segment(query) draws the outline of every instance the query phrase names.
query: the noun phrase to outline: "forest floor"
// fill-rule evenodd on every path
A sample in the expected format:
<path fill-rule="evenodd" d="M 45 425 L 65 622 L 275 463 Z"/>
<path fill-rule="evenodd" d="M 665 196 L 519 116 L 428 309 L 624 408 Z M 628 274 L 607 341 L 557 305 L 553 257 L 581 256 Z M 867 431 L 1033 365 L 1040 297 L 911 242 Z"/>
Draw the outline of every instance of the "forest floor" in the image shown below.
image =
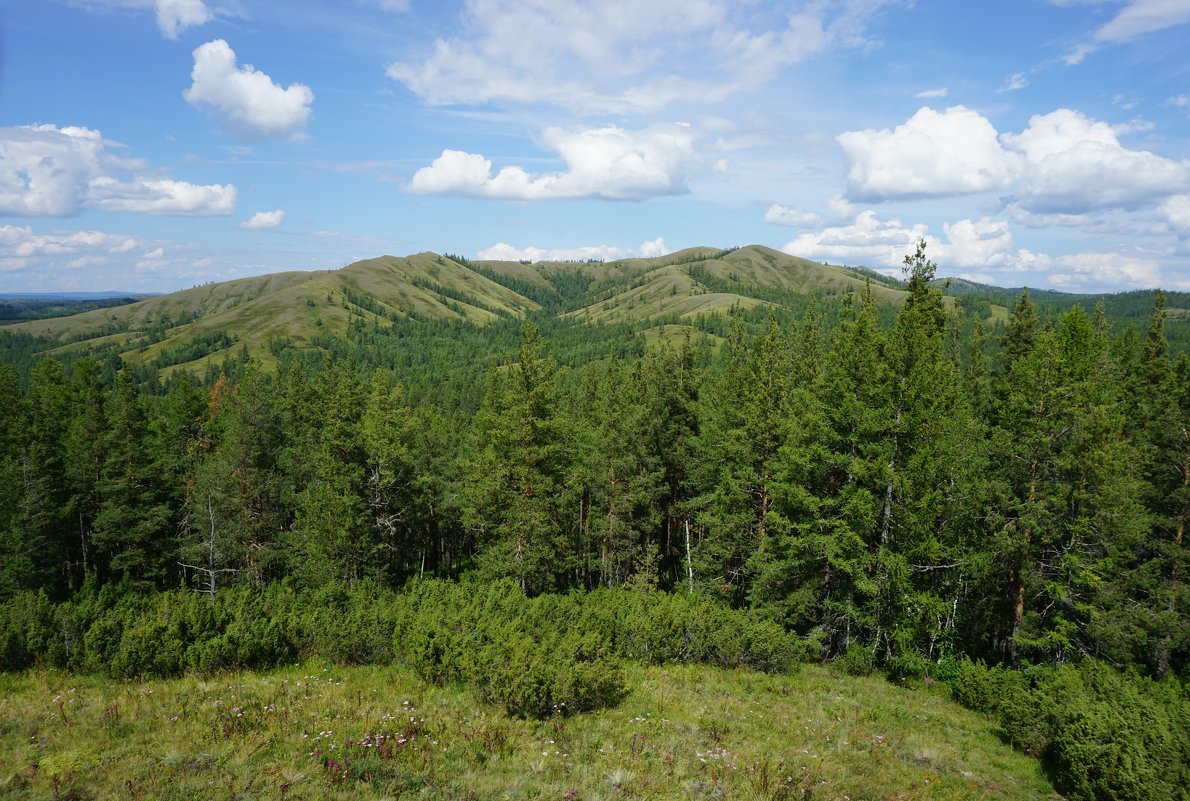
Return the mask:
<path fill-rule="evenodd" d="M 994 721 L 946 700 L 939 687 L 899 687 L 880 678 L 851 678 L 828 667 L 804 666 L 784 677 L 698 666 L 628 667 L 629 694 L 616 707 L 599 712 L 537 721 L 513 719 L 461 689 L 430 685 L 398 667 L 342 667 L 310 664 L 266 672 L 131 683 L 50 671 L 0 675 L 0 796 L 9 799 L 278 799 L 288 801 L 324 799 L 547 799 L 561 801 L 612 799 L 841 799 L 1058 799 L 1037 761 L 1014 751 L 999 738 Z"/>

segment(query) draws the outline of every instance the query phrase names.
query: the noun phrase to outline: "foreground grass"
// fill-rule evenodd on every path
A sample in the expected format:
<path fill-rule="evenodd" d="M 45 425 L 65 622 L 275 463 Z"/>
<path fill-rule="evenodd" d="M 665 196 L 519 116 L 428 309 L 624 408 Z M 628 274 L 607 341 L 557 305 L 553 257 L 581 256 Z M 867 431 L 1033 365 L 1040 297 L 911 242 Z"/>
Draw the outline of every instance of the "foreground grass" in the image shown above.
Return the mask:
<path fill-rule="evenodd" d="M 1011 750 L 997 738 L 993 722 L 926 691 L 902 689 L 879 679 L 851 678 L 817 666 L 788 677 L 700 667 L 630 668 L 630 694 L 613 710 L 536 722 L 512 719 L 461 690 L 429 686 L 401 668 L 303 666 L 264 673 L 130 683 L 52 672 L 0 675 L 0 796 L 12 799 L 487 799 L 881 799 L 1056 798 L 1036 762 Z"/>

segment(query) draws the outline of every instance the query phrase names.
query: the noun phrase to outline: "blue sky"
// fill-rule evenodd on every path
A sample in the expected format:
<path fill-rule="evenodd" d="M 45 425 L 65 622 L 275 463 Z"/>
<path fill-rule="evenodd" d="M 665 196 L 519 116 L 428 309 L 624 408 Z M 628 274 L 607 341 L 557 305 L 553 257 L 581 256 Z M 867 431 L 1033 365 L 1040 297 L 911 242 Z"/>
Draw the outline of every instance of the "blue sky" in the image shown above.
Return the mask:
<path fill-rule="evenodd" d="M 1190 286 L 1190 0 L 1005 0 L 993 4 L 947 0 L 468 0 L 462 3 L 400 0 L 8 0 L 0 14 L 0 291 L 170 290 L 278 270 L 336 268 L 359 258 L 433 250 L 483 258 L 613 258 L 659 254 L 697 245 L 763 244 L 813 259 L 894 271 L 920 237 L 942 273 L 1003 285 L 1088 291 Z"/>

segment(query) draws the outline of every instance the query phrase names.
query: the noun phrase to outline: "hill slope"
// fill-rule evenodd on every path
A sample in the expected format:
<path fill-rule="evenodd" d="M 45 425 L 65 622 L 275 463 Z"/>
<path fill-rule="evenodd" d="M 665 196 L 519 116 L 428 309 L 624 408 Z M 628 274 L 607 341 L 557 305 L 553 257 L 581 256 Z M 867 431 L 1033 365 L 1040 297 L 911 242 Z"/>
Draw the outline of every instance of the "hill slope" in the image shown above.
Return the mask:
<path fill-rule="evenodd" d="M 1036 762 L 999 741 L 992 721 L 925 692 L 901 689 L 879 679 L 851 678 L 814 665 L 782 677 L 694 666 L 630 669 L 631 693 L 616 709 L 540 722 L 516 720 L 459 689 L 434 687 L 398 667 L 327 667 L 309 664 L 273 672 L 131 683 L 50 672 L 0 675 L 5 726 L 0 732 L 0 754 L 8 768 L 0 774 L 0 792 L 11 799 L 116 797 L 189 798 L 233 797 L 328 799 L 411 797 L 426 799 L 773 799 L 1058 799 Z"/>
<path fill-rule="evenodd" d="M 455 320 L 480 325 L 539 312 L 573 323 L 625 323 L 672 337 L 676 325 L 687 325 L 700 315 L 724 314 L 730 310 L 789 304 L 792 298 L 810 295 L 837 296 L 870 288 L 877 302 L 897 305 L 907 296 L 898 282 L 867 270 L 823 265 L 757 245 L 735 249 L 693 248 L 654 258 L 577 262 L 535 262 L 472 261 L 428 252 L 404 257 L 385 256 L 353 263 L 339 270 L 279 273 L 202 286 L 113 308 L 98 309 L 71 316 L 21 323 L 8 327 L 58 342 L 53 352 L 99 348 L 120 354 L 127 362 L 170 368 L 198 368 L 242 348 L 268 361 L 270 341 L 281 339 L 300 347 L 311 345 L 325 335 L 344 337 L 352 321 Z M 946 292 L 984 306 L 982 313 L 991 321 L 1005 319 L 1016 292 L 956 280 Z M 1152 305 L 1152 292 L 1108 296 L 1126 319 L 1139 319 Z M 1037 292 L 1038 301 L 1055 309 L 1081 301 L 1093 305 L 1098 297 Z M 1171 295 L 1169 320 L 1190 324 L 1190 296 Z"/>

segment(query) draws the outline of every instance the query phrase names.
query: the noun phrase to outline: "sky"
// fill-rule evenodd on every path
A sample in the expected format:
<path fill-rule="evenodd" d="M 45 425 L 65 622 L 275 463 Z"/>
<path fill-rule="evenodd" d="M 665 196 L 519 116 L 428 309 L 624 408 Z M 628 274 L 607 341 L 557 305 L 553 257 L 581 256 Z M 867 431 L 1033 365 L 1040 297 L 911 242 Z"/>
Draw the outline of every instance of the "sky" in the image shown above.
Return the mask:
<path fill-rule="evenodd" d="M 689 247 L 759 244 L 831 264 L 865 265 L 894 275 L 921 238 L 940 274 L 995 284 L 1085 292 L 1156 287 L 1190 289 L 1190 0 L 786 0 L 335 0 L 6 0 L 0 12 L 0 292 L 167 291 L 275 271 L 337 268 L 359 259 L 431 251 L 488 259 L 607 259 L 659 255 Z"/>

